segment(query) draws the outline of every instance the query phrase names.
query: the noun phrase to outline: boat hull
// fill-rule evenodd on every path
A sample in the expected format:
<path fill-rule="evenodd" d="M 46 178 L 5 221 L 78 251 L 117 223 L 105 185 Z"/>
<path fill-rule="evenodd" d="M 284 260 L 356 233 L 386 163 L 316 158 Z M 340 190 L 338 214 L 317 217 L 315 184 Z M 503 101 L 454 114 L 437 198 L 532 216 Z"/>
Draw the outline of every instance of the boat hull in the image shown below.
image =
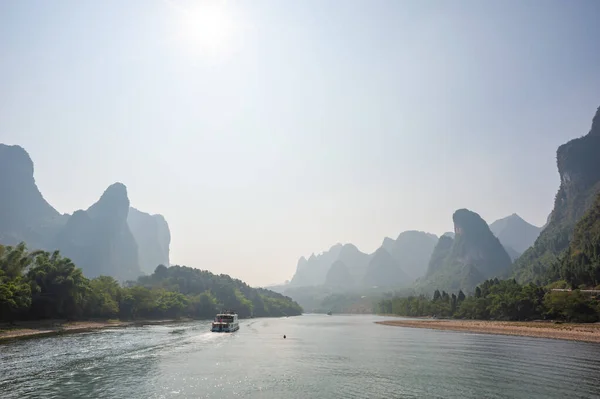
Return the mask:
<path fill-rule="evenodd" d="M 239 325 L 235 325 L 235 326 L 219 328 L 220 327 L 212 327 L 211 330 L 212 332 L 227 333 L 231 333 L 239 330 Z"/>

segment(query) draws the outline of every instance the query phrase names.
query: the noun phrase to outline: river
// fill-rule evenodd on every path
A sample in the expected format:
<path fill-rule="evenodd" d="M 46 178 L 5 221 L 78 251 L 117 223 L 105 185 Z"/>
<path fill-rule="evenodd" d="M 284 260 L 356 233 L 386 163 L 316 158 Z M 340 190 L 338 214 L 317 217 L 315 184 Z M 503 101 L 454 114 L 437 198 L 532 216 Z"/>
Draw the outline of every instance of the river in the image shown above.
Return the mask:
<path fill-rule="evenodd" d="M 0 346 L 0 398 L 16 398 L 267 398 L 493 398 L 600 398 L 600 345 L 547 339 L 465 333 L 384 326 L 372 322 L 384 319 L 376 316 L 324 315 L 304 315 L 299 317 L 242 320 L 240 331 L 232 334 L 208 333 L 210 322 L 193 322 L 169 325 L 124 328 L 19 341 Z"/>

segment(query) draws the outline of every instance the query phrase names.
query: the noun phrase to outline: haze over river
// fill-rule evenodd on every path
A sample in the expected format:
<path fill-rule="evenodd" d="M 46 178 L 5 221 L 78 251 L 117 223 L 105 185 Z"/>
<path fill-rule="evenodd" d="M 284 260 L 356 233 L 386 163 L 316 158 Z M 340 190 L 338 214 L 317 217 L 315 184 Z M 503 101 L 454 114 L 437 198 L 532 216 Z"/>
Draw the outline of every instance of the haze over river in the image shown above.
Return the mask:
<path fill-rule="evenodd" d="M 416 329 L 376 325 L 373 321 L 386 319 L 378 316 L 305 315 L 297 317 L 241 320 L 241 330 L 232 334 L 209 333 L 209 322 L 194 322 L 168 325 L 125 328 L 20 341 L 0 346 L 0 398 L 16 398 L 278 398 L 543 398 L 600 398 L 600 345 L 555 340 Z"/>

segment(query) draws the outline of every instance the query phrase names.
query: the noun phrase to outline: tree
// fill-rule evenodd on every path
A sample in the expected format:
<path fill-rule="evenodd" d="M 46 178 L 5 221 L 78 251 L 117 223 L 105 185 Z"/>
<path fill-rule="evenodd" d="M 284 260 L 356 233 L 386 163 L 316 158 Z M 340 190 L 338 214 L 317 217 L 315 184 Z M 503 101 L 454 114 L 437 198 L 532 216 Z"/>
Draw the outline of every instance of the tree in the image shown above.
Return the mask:
<path fill-rule="evenodd" d="M 38 252 L 31 254 L 27 252 L 25 244 L 21 243 L 15 247 L 0 245 L 0 318 L 12 322 L 20 312 L 26 311 L 31 306 L 31 289 L 27 281 L 22 278 L 22 273 L 30 266 Z"/>
<path fill-rule="evenodd" d="M 451 295 L 451 299 L 450 303 L 451 307 L 450 312 L 452 314 L 454 314 L 457 308 L 457 297 L 454 293 Z"/>
<path fill-rule="evenodd" d="M 168 268 L 162 264 L 157 266 L 154 272 L 154 275 L 159 279 L 164 279 L 168 277 Z"/>
<path fill-rule="evenodd" d="M 21 243 L 14 247 L 0 245 L 0 271 L 2 271 L 5 278 L 9 279 L 14 279 L 22 275 L 23 272 L 33 264 L 36 256 L 43 253 L 43 251 L 36 251 L 29 253 L 27 250 L 25 243 Z"/>
<path fill-rule="evenodd" d="M 547 293 L 544 298 L 544 303 L 547 310 L 547 315 L 553 318 L 561 319 L 572 322 L 594 322 L 599 320 L 598 310 L 598 304 L 594 300 L 577 290 L 561 292 L 552 291 Z"/>
<path fill-rule="evenodd" d="M 487 302 L 485 298 L 479 298 L 470 296 L 465 299 L 461 304 L 458 309 L 456 316 L 460 318 L 473 319 L 477 319 L 484 320 L 489 319 L 489 313 L 487 309 Z"/>
<path fill-rule="evenodd" d="M 76 268 L 70 259 L 61 257 L 58 250 L 50 254 L 45 252 L 38 255 L 35 259 L 35 264 L 29 271 L 27 275 L 31 285 L 32 295 L 32 315 L 37 318 L 66 318 L 71 319 L 82 315 L 86 297 L 90 290 L 89 281 L 83 275 L 81 269 Z"/>
<path fill-rule="evenodd" d="M 86 304 L 86 312 L 89 316 L 107 318 L 117 317 L 119 313 L 119 303 L 121 299 L 121 288 L 118 282 L 113 277 L 105 276 L 100 276 L 89 281 L 91 289 Z"/>
<path fill-rule="evenodd" d="M 0 277 L 0 314 L 4 320 L 13 321 L 18 313 L 27 309 L 28 309 L 31 304 L 31 289 L 28 283 L 24 281 L 20 277 L 10 280 L 4 277 Z"/>
<path fill-rule="evenodd" d="M 125 289 L 112 277 L 102 276 L 88 280 L 70 259 L 61 256 L 57 250 L 52 253 L 41 251 L 27 252 L 26 244 L 22 243 L 14 247 L 0 245 L 0 320 L 60 318 L 75 319 L 86 317 L 113 318 L 118 316 L 125 319 L 191 316 L 211 319 L 215 313 L 223 308 L 235 310 L 242 317 L 252 316 L 256 310 L 256 316 L 299 315 L 303 309 L 289 297 L 264 289 L 254 289 L 241 281 L 226 275 L 216 275 L 207 271 L 178 266 L 169 267 L 159 265 L 153 274 L 125 283 Z"/>
<path fill-rule="evenodd" d="M 217 302 L 213 295 L 208 291 L 204 292 L 191 298 L 188 305 L 188 313 L 193 317 L 202 318 L 206 318 L 213 317 L 217 312 Z"/>
<path fill-rule="evenodd" d="M 176 292 L 166 291 L 162 291 L 158 297 L 156 305 L 157 310 L 161 316 L 166 317 L 173 317 L 177 318 L 180 317 L 183 311 L 188 305 L 188 300 L 183 294 Z"/>
<path fill-rule="evenodd" d="M 444 302 L 449 304 L 450 302 L 450 297 L 448 293 L 444 291 L 442 291 L 441 300 Z"/>
<path fill-rule="evenodd" d="M 121 297 L 121 302 L 119 303 L 120 315 L 125 318 L 134 319 L 141 317 L 153 317 L 155 313 L 157 298 L 158 300 L 158 292 L 142 286 L 134 286 L 123 289 Z"/>

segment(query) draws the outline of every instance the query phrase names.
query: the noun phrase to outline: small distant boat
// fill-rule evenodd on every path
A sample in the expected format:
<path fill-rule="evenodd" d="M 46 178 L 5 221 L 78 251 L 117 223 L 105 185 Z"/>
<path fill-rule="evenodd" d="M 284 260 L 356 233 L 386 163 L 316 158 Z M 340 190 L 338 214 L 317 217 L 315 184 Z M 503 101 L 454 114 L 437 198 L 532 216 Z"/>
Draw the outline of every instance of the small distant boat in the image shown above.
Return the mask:
<path fill-rule="evenodd" d="M 234 332 L 239 330 L 239 325 L 238 316 L 235 312 L 231 311 L 225 311 L 227 312 L 220 313 L 216 315 L 214 320 L 212 323 L 211 332 Z"/>
<path fill-rule="evenodd" d="M 331 315 L 330 316 L 333 314 L 331 313 L 333 312 L 329 311 L 328 310 L 327 315 Z"/>

